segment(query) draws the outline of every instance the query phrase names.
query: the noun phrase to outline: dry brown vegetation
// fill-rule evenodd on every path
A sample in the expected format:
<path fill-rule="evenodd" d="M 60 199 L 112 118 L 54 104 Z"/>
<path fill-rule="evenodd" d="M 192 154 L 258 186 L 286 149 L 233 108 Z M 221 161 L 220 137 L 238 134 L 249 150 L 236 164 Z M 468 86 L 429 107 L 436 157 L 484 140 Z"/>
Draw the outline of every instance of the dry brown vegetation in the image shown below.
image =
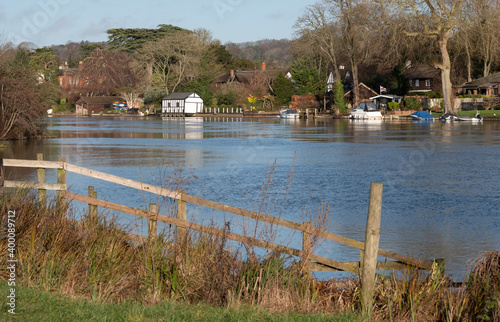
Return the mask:
<path fill-rule="evenodd" d="M 281 312 L 321 312 L 325 313 L 356 312 L 360 311 L 360 279 L 318 281 L 304 273 L 302 261 L 277 253 L 269 253 L 265 256 L 245 256 L 229 245 L 229 241 L 223 237 L 214 237 L 199 233 L 190 235 L 188 245 L 179 245 L 169 231 L 165 231 L 156 239 L 140 244 L 127 240 L 127 234 L 112 220 L 101 214 L 96 222 L 85 218 L 80 224 L 70 219 L 72 210 L 58 209 L 53 202 L 46 209 L 42 208 L 33 193 L 20 190 L 12 192 L 3 191 L 0 201 L 3 228 L 0 237 L 0 247 L 7 249 L 6 227 L 8 211 L 16 211 L 16 239 L 18 266 L 17 281 L 34 288 L 64 294 L 73 298 L 82 298 L 99 302 L 114 302 L 133 301 L 150 304 L 173 300 L 191 304 L 203 302 L 222 307 L 236 307 L 254 305 Z M 377 320 L 408 321 L 500 321 L 500 252 L 485 253 L 477 260 L 462 287 L 455 289 L 440 265 L 427 274 L 409 269 L 400 275 L 380 279 L 377 283 L 372 317 Z M 0 278 L 7 280 L 7 271 L 2 269 Z M 2 252 L 2 260 L 6 260 L 7 252 Z"/>

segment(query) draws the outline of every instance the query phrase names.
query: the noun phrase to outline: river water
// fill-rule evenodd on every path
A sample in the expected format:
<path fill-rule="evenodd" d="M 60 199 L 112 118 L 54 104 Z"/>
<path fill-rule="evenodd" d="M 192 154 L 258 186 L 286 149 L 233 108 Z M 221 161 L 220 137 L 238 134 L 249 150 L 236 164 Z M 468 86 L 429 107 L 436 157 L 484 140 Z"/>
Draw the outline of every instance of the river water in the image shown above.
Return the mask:
<path fill-rule="evenodd" d="M 262 118 L 258 119 L 217 117 L 207 118 L 90 118 L 54 117 L 48 119 L 48 128 L 53 138 L 32 142 L 15 142 L 1 153 L 4 158 L 36 159 L 36 153 L 43 153 L 46 161 L 64 157 L 73 164 L 131 179 L 172 188 L 181 188 L 193 195 L 251 210 L 257 210 L 297 222 L 308 221 L 321 213 L 321 206 L 329 205 L 328 230 L 352 239 L 364 240 L 370 185 L 371 181 L 384 183 L 380 247 L 403 254 L 424 259 L 442 258 L 446 259 L 446 271 L 453 279 L 461 282 L 471 261 L 483 252 L 500 250 L 500 123 L 486 121 L 482 124 L 402 121 L 360 121 L 321 119 L 313 120 L 281 120 L 277 118 Z M 123 187 L 68 173 L 69 191 L 86 194 L 88 185 L 95 185 L 99 198 L 144 209 L 150 203 L 163 203 L 154 197 Z M 203 223 L 219 225 L 233 221 L 232 231 L 240 231 L 250 227 L 230 215 L 188 207 L 188 219 Z M 359 260 L 359 252 L 331 242 L 324 242 L 317 248 L 316 253 L 338 260 Z M 7 171 L 9 179 L 35 179 L 35 173 L 31 170 Z M 144 234 L 146 228 L 144 224 L 125 215 L 118 220 Z M 47 182 L 55 182 L 55 172 L 47 171 Z M 289 245 L 301 247 L 296 239 Z M 164 203 L 163 213 L 170 205 Z"/>

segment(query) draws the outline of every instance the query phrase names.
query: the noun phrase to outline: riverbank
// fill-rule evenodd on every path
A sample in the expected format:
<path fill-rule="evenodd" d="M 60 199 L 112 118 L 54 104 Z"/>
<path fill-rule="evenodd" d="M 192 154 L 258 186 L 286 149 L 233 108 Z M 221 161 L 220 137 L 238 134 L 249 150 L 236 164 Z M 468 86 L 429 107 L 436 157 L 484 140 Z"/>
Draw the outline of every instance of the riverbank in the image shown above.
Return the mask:
<path fill-rule="evenodd" d="M 202 234 L 189 236 L 187 244 L 177 244 L 173 235 L 166 231 L 158 237 L 141 244 L 129 241 L 126 230 L 103 213 L 94 219 L 85 216 L 80 223 L 76 223 L 70 210 L 53 202 L 43 209 L 35 194 L 22 190 L 12 192 L 2 191 L 0 202 L 2 210 L 2 222 L 6 222 L 6 216 L 13 216 L 15 225 L 15 241 L 0 240 L 0 245 L 5 249 L 16 246 L 16 251 L 9 259 L 15 258 L 15 274 L 8 274 L 4 270 L 2 289 L 6 288 L 7 281 L 14 283 L 7 292 L 12 295 L 14 307 L 20 308 L 33 301 L 23 301 L 23 285 L 30 285 L 34 293 L 43 291 L 79 299 L 76 306 L 83 306 L 82 312 L 87 316 L 95 303 L 122 303 L 103 306 L 112 309 L 101 313 L 107 316 L 120 316 L 123 303 L 128 303 L 140 310 L 149 305 L 167 306 L 174 302 L 190 305 L 186 314 L 190 314 L 193 305 L 202 308 L 202 312 L 221 309 L 224 315 L 244 309 L 242 315 L 266 312 L 272 319 L 278 312 L 293 320 L 295 316 L 318 318 L 329 320 L 360 319 L 360 279 L 318 281 L 303 272 L 303 264 L 276 252 L 260 257 L 249 256 L 244 260 L 235 252 L 227 248 L 227 240 L 223 237 L 215 237 Z M 496 320 L 500 318 L 500 252 L 485 254 L 476 260 L 470 275 L 465 280 L 467 287 L 456 290 L 441 266 L 434 266 L 428 276 L 412 271 L 405 272 L 398 278 L 392 275 L 379 280 L 375 286 L 373 320 L 470 320 L 479 318 Z M 9 251 L 0 256 L 6 263 Z M 3 304 L 4 312 L 13 309 Z"/>

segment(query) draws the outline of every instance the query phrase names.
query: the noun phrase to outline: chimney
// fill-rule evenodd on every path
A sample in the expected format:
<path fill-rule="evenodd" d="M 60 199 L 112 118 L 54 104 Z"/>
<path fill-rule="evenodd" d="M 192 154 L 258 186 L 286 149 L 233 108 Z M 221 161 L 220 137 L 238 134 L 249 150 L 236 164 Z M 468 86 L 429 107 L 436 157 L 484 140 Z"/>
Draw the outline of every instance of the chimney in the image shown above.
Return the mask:
<path fill-rule="evenodd" d="M 264 71 L 266 70 L 266 63 L 263 61 L 261 64 L 261 70 Z"/>
<path fill-rule="evenodd" d="M 82 72 L 83 70 L 83 61 L 79 61 L 79 67 L 78 65 L 79 72 Z"/>

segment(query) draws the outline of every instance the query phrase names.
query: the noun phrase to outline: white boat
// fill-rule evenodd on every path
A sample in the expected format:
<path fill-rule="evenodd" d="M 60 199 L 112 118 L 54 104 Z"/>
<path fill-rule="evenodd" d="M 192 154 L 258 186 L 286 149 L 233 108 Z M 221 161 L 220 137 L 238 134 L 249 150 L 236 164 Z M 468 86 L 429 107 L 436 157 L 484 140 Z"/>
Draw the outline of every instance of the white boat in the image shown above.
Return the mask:
<path fill-rule="evenodd" d="M 291 119 L 298 119 L 300 115 L 299 114 L 296 110 L 290 109 L 284 109 L 280 111 L 280 118 Z"/>
<path fill-rule="evenodd" d="M 355 109 L 350 112 L 350 118 L 353 119 L 369 119 L 373 120 L 378 119 L 382 119 L 383 117 L 380 111 L 376 107 L 375 103 L 371 102 L 363 102 L 358 105 L 356 109 Z"/>
<path fill-rule="evenodd" d="M 48 115 L 52 115 L 53 113 L 53 109 L 48 109 L 47 112 Z"/>
<path fill-rule="evenodd" d="M 458 121 L 475 122 L 482 122 L 483 120 L 479 112 L 473 117 L 469 116 L 458 116 L 454 119 Z"/>

